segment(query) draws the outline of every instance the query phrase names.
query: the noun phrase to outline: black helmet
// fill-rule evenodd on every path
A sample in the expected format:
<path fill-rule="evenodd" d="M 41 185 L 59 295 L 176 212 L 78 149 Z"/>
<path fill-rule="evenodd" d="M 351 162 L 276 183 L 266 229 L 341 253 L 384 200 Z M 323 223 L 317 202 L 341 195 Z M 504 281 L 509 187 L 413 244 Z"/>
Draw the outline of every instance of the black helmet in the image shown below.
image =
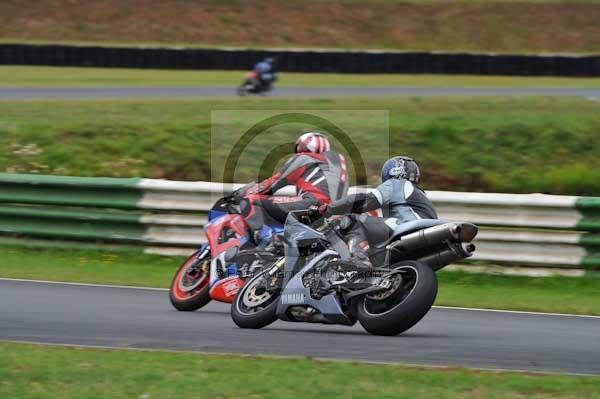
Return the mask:
<path fill-rule="evenodd" d="M 382 168 L 381 175 L 382 182 L 384 182 L 391 178 L 402 178 L 411 182 L 418 183 L 420 179 L 420 171 L 416 162 L 412 158 L 404 156 L 396 156 L 385 162 Z"/>

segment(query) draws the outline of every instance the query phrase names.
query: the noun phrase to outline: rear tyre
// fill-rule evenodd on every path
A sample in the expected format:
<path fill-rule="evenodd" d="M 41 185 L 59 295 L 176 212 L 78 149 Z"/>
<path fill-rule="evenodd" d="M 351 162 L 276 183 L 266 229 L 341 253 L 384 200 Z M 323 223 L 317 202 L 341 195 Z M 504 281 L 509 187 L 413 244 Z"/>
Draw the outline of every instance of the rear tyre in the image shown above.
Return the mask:
<path fill-rule="evenodd" d="M 231 306 L 231 315 L 233 322 L 241 328 L 260 329 L 272 323 L 277 320 L 276 311 L 279 300 L 279 292 L 275 293 L 266 290 L 267 279 L 271 279 L 267 273 L 270 269 L 266 269 L 257 275 L 251 278 L 237 294 Z M 274 279 L 281 278 L 276 276 Z"/>
<path fill-rule="evenodd" d="M 178 270 L 173 279 L 170 288 L 170 302 L 178 311 L 194 311 L 206 305 L 211 299 L 209 295 L 210 264 L 211 260 L 209 250 L 204 257 L 200 257 L 197 250 L 193 255 L 188 258 Z"/>
<path fill-rule="evenodd" d="M 399 271 L 400 278 L 391 278 L 392 286 L 389 290 L 369 296 L 365 296 L 357 307 L 357 317 L 361 325 L 371 334 L 391 336 L 397 335 L 409 329 L 421 320 L 430 309 L 434 302 L 437 294 L 437 279 L 434 271 L 427 265 L 421 262 L 407 261 L 392 265 L 390 269 Z"/>

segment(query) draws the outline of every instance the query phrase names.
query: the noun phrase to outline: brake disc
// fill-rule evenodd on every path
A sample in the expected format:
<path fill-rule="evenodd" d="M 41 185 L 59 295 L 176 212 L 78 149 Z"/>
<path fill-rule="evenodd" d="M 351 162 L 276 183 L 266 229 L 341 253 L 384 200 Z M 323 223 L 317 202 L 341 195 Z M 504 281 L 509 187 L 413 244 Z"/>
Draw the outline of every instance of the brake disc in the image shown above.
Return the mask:
<path fill-rule="evenodd" d="M 202 284 L 208 277 L 208 260 L 204 259 L 201 266 L 197 266 L 194 264 L 186 270 L 185 275 L 180 279 L 178 283 L 179 289 L 183 292 L 188 292 L 192 291 Z M 186 282 L 186 278 L 189 274 L 189 269 L 196 268 L 198 273 L 201 273 L 201 276 L 195 280 L 192 284 L 188 285 L 184 285 L 184 282 Z"/>
<path fill-rule="evenodd" d="M 396 292 L 402 283 L 402 275 L 399 273 L 395 273 L 385 278 L 384 282 L 388 282 L 391 286 L 385 290 L 375 293 L 368 295 L 367 294 L 367 298 L 380 301 L 388 298 Z"/>
<path fill-rule="evenodd" d="M 259 306 L 265 303 L 269 299 L 271 298 L 271 294 L 263 287 L 259 287 L 260 280 L 256 280 L 258 281 L 253 282 L 251 286 L 247 288 L 244 292 L 243 301 L 244 305 L 250 308 Z M 262 289 L 262 292 L 259 291 Z"/>

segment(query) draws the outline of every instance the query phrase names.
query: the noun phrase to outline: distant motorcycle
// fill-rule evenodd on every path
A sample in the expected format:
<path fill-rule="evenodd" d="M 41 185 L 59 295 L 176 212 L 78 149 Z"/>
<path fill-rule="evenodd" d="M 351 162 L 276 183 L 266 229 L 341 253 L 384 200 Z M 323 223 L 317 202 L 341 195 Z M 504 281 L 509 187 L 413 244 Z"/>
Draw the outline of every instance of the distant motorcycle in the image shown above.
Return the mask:
<path fill-rule="evenodd" d="M 437 293 L 437 281 L 435 272 L 452 262 L 471 256 L 476 247 L 471 242 L 478 230 L 475 225 L 468 223 L 451 223 L 430 219 L 415 220 L 398 226 L 390 238 L 382 242 L 370 242 L 370 265 L 354 261 L 343 238 L 343 218 L 336 221 L 325 220 L 324 224 L 317 228 L 309 227 L 310 217 L 308 211 L 291 212 L 286 221 L 284 235 L 285 255 L 249 279 L 237 294 L 231 308 L 232 319 L 241 328 L 263 328 L 278 319 L 286 321 L 352 325 L 358 320 L 368 332 L 378 335 L 397 335 L 409 329 L 424 317 L 433 304 Z M 377 236 L 377 232 L 367 232 L 367 236 Z"/>
<path fill-rule="evenodd" d="M 182 264 L 174 276 L 170 288 L 170 301 L 175 308 L 182 311 L 194 311 L 204 306 L 213 299 L 223 302 L 231 303 L 237 292 L 244 283 L 244 278 L 266 265 L 270 264 L 283 253 L 282 243 L 280 239 L 284 226 L 276 225 L 264 225 L 260 233 L 260 240 L 270 242 L 265 248 L 257 248 L 245 219 L 240 213 L 240 203 L 244 201 L 246 191 L 255 184 L 250 183 L 217 201 L 209 212 L 208 221 L 204 228 L 208 240 Z"/>
<path fill-rule="evenodd" d="M 251 94 L 263 95 L 267 93 L 272 90 L 272 82 L 275 80 L 273 75 L 273 79 L 266 79 L 263 77 L 262 81 L 256 72 L 252 71 L 247 73 L 244 82 L 237 88 L 236 93 L 240 96 L 245 96 Z"/>

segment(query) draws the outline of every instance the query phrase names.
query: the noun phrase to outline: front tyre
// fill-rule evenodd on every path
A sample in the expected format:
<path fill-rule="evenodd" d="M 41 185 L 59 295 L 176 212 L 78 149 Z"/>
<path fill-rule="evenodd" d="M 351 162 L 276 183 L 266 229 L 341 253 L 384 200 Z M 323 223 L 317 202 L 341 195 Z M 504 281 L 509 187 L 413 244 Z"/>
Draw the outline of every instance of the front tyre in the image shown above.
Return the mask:
<path fill-rule="evenodd" d="M 394 336 L 408 330 L 421 320 L 430 309 L 434 302 L 437 294 L 437 279 L 434 271 L 427 265 L 421 262 L 405 261 L 393 265 L 389 268 L 399 272 L 391 277 L 391 286 L 388 290 L 375 294 L 365 296 L 357 307 L 357 316 L 360 323 L 368 332 L 377 335 Z"/>
<path fill-rule="evenodd" d="M 199 257 L 199 253 L 197 250 L 193 255 L 188 258 L 178 270 L 173 279 L 170 288 L 170 299 L 171 303 L 177 310 L 184 311 L 194 311 L 206 305 L 211 299 L 209 295 L 210 266 L 211 260 L 209 250 L 203 257 Z"/>
<path fill-rule="evenodd" d="M 246 96 L 248 93 L 247 89 L 245 84 L 241 84 L 236 90 L 236 94 L 241 97 Z"/>
<path fill-rule="evenodd" d="M 280 291 L 272 289 L 278 285 L 279 276 L 271 277 L 267 274 L 270 269 L 266 269 L 250 279 L 246 283 L 238 293 L 233 302 L 231 308 L 231 316 L 233 321 L 241 328 L 259 329 L 268 325 L 277 320 L 276 311 L 279 300 Z"/>

